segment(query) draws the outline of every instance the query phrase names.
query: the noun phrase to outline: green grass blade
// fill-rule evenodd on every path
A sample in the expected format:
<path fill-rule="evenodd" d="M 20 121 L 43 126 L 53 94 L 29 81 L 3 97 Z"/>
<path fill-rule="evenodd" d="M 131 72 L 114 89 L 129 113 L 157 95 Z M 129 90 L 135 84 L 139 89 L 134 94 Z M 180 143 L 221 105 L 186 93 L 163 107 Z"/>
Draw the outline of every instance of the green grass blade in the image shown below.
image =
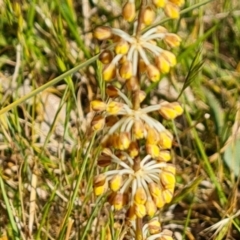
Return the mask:
<path fill-rule="evenodd" d="M 14 217 L 9 201 L 6 193 L 4 183 L 2 178 L 0 174 L 0 187 L 6 207 L 8 214 L 11 226 L 14 233 L 15 238 L 16 240 L 20 240 L 20 234 L 16 223 Z"/>
<path fill-rule="evenodd" d="M 203 61 L 199 61 L 199 59 L 201 55 L 201 50 L 198 50 L 198 51 L 193 60 L 191 64 L 190 68 L 188 72 L 188 74 L 184 82 L 184 84 L 181 90 L 177 99 L 179 99 L 182 94 L 187 87 L 194 81 L 195 81 L 197 75 L 202 68 L 202 67 L 204 63 Z"/>
<path fill-rule="evenodd" d="M 71 69 L 50 81 L 26 95 L 17 100 L 5 107 L 0 110 L 0 115 L 8 111 L 36 95 L 49 87 L 51 87 L 52 86 L 76 72 L 82 68 L 87 66 L 95 61 L 98 57 L 98 55 L 95 56 L 83 63 Z"/>

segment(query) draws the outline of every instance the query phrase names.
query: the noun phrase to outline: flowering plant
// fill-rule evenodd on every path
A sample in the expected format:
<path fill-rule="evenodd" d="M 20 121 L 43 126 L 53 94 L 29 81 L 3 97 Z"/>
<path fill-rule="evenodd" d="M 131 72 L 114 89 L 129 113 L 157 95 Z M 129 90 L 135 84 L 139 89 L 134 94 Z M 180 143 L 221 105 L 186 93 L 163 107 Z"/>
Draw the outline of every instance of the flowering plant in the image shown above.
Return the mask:
<path fill-rule="evenodd" d="M 97 196 L 107 193 L 108 201 L 116 211 L 126 208 L 126 221 L 130 227 L 124 235 L 126 239 L 151 239 L 172 240 L 172 231 L 161 229 L 159 221 L 154 218 L 144 225 L 143 217 L 148 216 L 150 220 L 166 203 L 170 203 L 174 193 L 176 169 L 174 165 L 168 162 L 171 160 L 172 135 L 159 120 L 154 118 L 150 113 L 157 112 L 165 119 L 172 120 L 182 114 L 183 110 L 178 102 L 169 102 L 163 101 L 157 104 L 148 106 L 143 105 L 146 94 L 141 88 L 144 81 L 159 82 L 161 74 L 167 74 L 176 64 L 176 57 L 169 49 L 179 46 L 181 39 L 177 34 L 168 32 L 163 26 L 151 27 L 155 18 L 155 13 L 158 8 L 162 8 L 167 16 L 174 18 L 179 18 L 179 7 L 185 2 L 177 0 L 142 1 L 136 17 L 136 7 L 133 0 L 129 0 L 122 7 L 122 17 L 131 24 L 133 21 L 133 33 L 131 34 L 120 29 L 103 26 L 96 29 L 93 36 L 99 40 L 108 42 L 107 47 L 100 52 L 99 60 L 103 63 L 102 78 L 106 83 L 107 99 L 103 100 L 96 99 L 91 102 L 91 109 L 96 112 L 91 124 L 94 131 L 103 131 L 105 136 L 101 139 L 102 151 L 98 159 L 98 166 L 103 167 L 108 167 L 108 170 L 96 176 L 94 180 L 94 192 Z M 120 83 L 121 87 L 116 87 L 115 81 Z M 159 45 L 161 40 L 163 44 Z"/>

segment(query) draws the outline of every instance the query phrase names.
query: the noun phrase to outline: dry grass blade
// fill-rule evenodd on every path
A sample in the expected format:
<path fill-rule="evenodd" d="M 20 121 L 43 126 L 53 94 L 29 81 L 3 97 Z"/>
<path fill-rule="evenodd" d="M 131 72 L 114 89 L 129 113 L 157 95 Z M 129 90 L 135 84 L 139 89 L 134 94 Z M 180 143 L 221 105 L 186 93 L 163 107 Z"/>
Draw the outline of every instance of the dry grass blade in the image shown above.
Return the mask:
<path fill-rule="evenodd" d="M 37 180 L 37 175 L 33 172 L 32 171 L 31 178 L 31 186 L 30 195 L 29 216 L 29 221 L 28 225 L 29 229 L 29 235 L 32 236 L 33 227 L 34 223 L 34 219 L 36 212 L 36 196 Z"/>

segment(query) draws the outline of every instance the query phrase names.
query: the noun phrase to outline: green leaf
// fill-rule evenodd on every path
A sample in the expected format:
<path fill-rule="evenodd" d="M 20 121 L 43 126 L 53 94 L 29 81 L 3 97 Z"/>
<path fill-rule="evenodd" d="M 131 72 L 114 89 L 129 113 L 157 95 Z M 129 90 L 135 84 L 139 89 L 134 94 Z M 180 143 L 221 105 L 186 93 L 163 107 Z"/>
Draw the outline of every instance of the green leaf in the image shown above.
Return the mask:
<path fill-rule="evenodd" d="M 204 93 L 207 100 L 207 104 L 209 105 L 211 113 L 212 113 L 213 119 L 215 124 L 216 134 L 221 138 L 222 136 L 222 132 L 224 124 L 224 113 L 222 108 L 221 107 L 219 102 L 212 92 L 211 93 L 208 89 L 204 89 Z M 220 139 L 223 141 L 225 139 Z"/>
<path fill-rule="evenodd" d="M 237 138 L 228 145 L 223 155 L 223 157 L 224 161 L 229 168 L 234 174 L 236 177 L 239 176 L 240 172 L 240 138 Z"/>

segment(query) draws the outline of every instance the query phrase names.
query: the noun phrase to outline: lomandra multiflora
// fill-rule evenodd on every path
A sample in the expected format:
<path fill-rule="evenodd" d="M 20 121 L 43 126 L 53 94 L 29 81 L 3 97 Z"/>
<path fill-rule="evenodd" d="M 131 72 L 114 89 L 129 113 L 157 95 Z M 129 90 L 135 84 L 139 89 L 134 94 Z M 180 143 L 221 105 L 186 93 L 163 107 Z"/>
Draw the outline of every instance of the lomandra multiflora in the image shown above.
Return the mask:
<path fill-rule="evenodd" d="M 95 116 L 92 121 L 92 128 L 103 136 L 101 142 L 103 149 L 98 159 L 98 165 L 103 168 L 108 167 L 106 171 L 95 177 L 94 182 L 94 191 L 97 196 L 108 194 L 108 200 L 115 212 L 126 208 L 126 229 L 121 237 L 127 239 L 169 240 L 173 239 L 171 230 L 162 230 L 160 222 L 154 217 L 159 209 L 163 208 L 165 204 L 170 203 L 173 197 L 175 184 L 175 166 L 169 162 L 171 158 L 170 150 L 172 146 L 173 136 L 158 120 L 157 112 L 163 119 L 172 120 L 182 114 L 183 110 L 178 102 L 168 102 L 159 100 L 158 104 L 147 106 L 142 104 L 147 94 L 140 88 L 148 82 L 156 82 L 160 80 L 160 75 L 168 73 L 176 64 L 176 57 L 171 51 L 173 47 L 178 47 L 181 41 L 179 36 L 170 32 L 162 26 L 151 27 L 160 8 L 169 18 L 179 18 L 179 9 L 184 2 L 180 0 L 143 0 L 137 9 L 134 0 L 130 0 L 123 3 L 122 12 L 123 19 L 133 25 L 133 33 L 126 32 L 121 29 L 104 26 L 97 28 L 94 33 L 94 37 L 109 44 L 100 54 L 99 60 L 103 63 L 102 78 L 105 82 L 107 99 L 98 99 L 91 101 L 91 109 L 96 112 Z"/>

